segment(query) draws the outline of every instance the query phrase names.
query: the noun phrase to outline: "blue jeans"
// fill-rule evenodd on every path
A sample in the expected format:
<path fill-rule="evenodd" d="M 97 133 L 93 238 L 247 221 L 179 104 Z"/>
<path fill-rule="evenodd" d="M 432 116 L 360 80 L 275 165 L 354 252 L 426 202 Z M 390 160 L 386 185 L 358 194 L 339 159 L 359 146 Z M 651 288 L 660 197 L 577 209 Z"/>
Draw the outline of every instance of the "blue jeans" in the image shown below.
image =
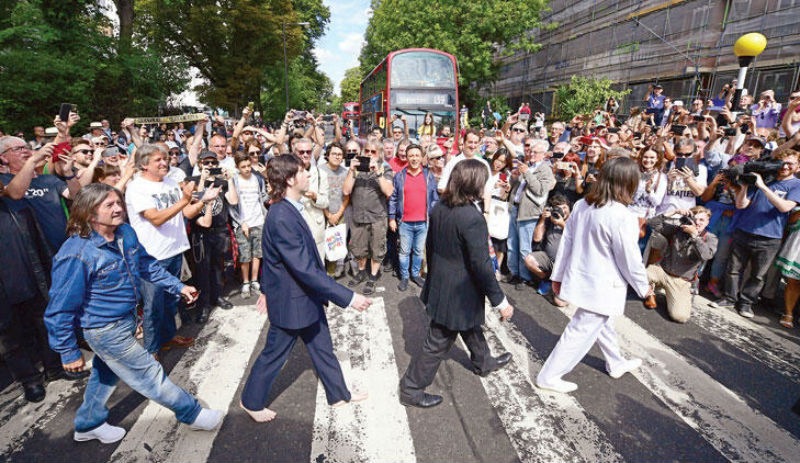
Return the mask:
<path fill-rule="evenodd" d="M 400 240 L 399 262 L 401 279 L 409 279 L 409 257 L 411 254 L 411 276 L 418 277 L 420 274 L 428 226 L 426 222 L 421 221 L 417 222 L 400 222 L 398 229 Z"/>
<path fill-rule="evenodd" d="M 178 330 L 175 321 L 179 297 L 168 293 L 163 289 L 145 280 L 141 280 L 141 293 L 143 300 L 143 323 L 144 345 L 148 353 L 157 353 L 163 344 L 172 339 Z M 179 277 L 183 255 L 179 254 L 172 257 L 158 261 L 162 267 L 174 276 Z"/>
<path fill-rule="evenodd" d="M 106 404 L 120 379 L 140 394 L 173 411 L 180 422 L 191 423 L 196 419 L 201 410 L 201 406 L 193 396 L 170 381 L 162 367 L 134 338 L 136 323 L 132 312 L 131 316 L 108 324 L 103 327 L 83 330 L 85 339 L 95 354 L 93 365 L 84 395 L 84 401 L 78 410 L 74 420 L 75 430 L 79 432 L 87 432 L 106 422 L 109 412 Z"/>
<path fill-rule="evenodd" d="M 527 281 L 531 281 L 533 276 L 524 264 L 524 257 L 530 253 L 532 249 L 533 233 L 538 219 L 517 221 L 517 206 L 512 205 L 510 209 L 510 220 L 509 233 L 507 243 L 508 248 L 507 255 L 508 268 L 513 276 L 518 276 Z"/>

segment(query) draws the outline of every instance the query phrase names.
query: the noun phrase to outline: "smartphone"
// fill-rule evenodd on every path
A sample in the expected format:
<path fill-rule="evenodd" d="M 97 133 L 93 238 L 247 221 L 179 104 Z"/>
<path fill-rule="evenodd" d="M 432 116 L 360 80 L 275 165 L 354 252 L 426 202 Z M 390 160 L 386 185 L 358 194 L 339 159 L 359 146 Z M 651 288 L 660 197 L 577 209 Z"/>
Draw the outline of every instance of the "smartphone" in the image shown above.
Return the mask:
<path fill-rule="evenodd" d="M 633 137 L 636 138 L 640 138 L 642 135 L 642 133 L 640 132 L 633 132 Z"/>
<path fill-rule="evenodd" d="M 620 132 L 620 128 L 618 127 L 608 127 L 607 130 L 608 133 L 616 133 Z"/>
<path fill-rule="evenodd" d="M 560 161 L 555 163 L 555 165 L 556 169 L 563 170 L 570 170 L 571 166 L 569 162 Z"/>
<path fill-rule="evenodd" d="M 68 103 L 62 103 L 60 106 L 59 117 L 62 122 L 66 122 L 69 120 L 69 116 L 70 112 L 76 112 L 76 105 Z"/>
<path fill-rule="evenodd" d="M 254 102 L 250 101 L 247 106 L 248 106 L 249 110 L 252 112 L 254 109 Z"/>
<path fill-rule="evenodd" d="M 701 115 L 695 115 L 694 114 L 693 119 L 696 122 L 700 122 L 704 121 L 704 117 Z"/>
<path fill-rule="evenodd" d="M 359 162 L 357 169 L 359 172 L 368 172 L 370 171 L 370 167 L 371 157 L 367 156 L 357 156 L 357 158 Z"/>
<path fill-rule="evenodd" d="M 220 167 L 215 167 L 217 168 L 211 167 L 213 168 L 209 168 L 209 174 L 212 175 L 216 176 L 217 175 L 222 175 L 223 171 L 224 170 Z"/>
<path fill-rule="evenodd" d="M 507 173 L 503 172 L 502 171 L 499 175 L 499 179 L 503 182 L 507 182 L 508 181 L 508 177 Z"/>
<path fill-rule="evenodd" d="M 516 157 L 516 161 L 521 162 L 519 163 L 524 163 L 525 161 L 525 155 L 523 154 L 521 154 Z"/>
<path fill-rule="evenodd" d="M 675 160 L 675 169 L 680 170 L 686 165 L 687 157 L 676 157 Z"/>
<path fill-rule="evenodd" d="M 725 136 L 735 136 L 736 134 L 736 129 L 732 127 L 724 127 L 723 130 Z"/>
<path fill-rule="evenodd" d="M 675 124 L 676 125 L 672 125 L 671 130 L 672 133 L 676 135 L 683 135 L 684 132 L 687 126 L 683 125 Z"/>

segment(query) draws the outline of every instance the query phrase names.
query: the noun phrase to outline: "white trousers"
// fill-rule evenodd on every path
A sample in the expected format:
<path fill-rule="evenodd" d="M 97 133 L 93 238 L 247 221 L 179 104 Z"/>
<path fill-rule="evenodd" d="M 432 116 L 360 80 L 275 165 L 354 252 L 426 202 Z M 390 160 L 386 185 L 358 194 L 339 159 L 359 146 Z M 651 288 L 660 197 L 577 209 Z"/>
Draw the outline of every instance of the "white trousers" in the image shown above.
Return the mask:
<path fill-rule="evenodd" d="M 545 362 L 537 377 L 537 382 L 544 384 L 552 384 L 574 369 L 596 342 L 605 358 L 607 371 L 611 371 L 627 360 L 622 356 L 617 340 L 617 336 L 610 317 L 578 308 L 576 312 L 562 334 L 557 344 Z"/>

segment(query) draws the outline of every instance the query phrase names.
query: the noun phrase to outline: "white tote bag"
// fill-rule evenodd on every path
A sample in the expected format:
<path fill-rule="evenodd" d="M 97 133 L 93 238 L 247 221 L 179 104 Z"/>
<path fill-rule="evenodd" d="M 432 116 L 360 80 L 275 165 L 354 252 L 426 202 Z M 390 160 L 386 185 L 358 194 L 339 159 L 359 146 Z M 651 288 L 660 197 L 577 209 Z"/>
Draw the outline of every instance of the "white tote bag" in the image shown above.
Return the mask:
<path fill-rule="evenodd" d="M 510 217 L 508 207 L 508 203 L 504 201 L 492 198 L 489 208 L 487 222 L 489 234 L 491 237 L 499 240 L 507 239 L 508 235 Z"/>
<path fill-rule="evenodd" d="M 341 224 L 330 227 L 325 230 L 325 259 L 331 262 L 340 260 L 346 257 L 348 252 L 346 244 L 346 224 Z"/>

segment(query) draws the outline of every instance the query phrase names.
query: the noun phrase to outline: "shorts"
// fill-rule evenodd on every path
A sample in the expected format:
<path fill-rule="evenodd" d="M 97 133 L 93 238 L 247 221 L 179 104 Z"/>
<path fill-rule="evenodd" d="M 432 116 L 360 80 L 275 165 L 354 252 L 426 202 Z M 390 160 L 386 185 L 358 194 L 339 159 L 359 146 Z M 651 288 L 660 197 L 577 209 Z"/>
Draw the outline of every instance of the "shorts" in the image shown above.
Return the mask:
<path fill-rule="evenodd" d="M 540 270 L 544 273 L 548 275 L 552 272 L 553 268 L 554 262 L 544 251 L 534 251 L 527 255 L 531 257 L 535 260 Z"/>
<path fill-rule="evenodd" d="M 262 227 L 251 227 L 249 230 L 249 236 L 245 237 L 241 226 L 235 228 L 234 234 L 239 248 L 239 262 L 247 263 L 251 262 L 253 258 L 262 259 L 262 249 L 261 245 L 262 237 Z"/>
<path fill-rule="evenodd" d="M 382 262 L 387 252 L 387 234 L 388 226 L 387 219 L 383 218 L 373 223 L 364 224 L 360 223 L 353 223 L 350 232 L 350 240 L 348 246 L 350 251 L 356 259 L 361 259 L 369 257 L 374 261 Z"/>

